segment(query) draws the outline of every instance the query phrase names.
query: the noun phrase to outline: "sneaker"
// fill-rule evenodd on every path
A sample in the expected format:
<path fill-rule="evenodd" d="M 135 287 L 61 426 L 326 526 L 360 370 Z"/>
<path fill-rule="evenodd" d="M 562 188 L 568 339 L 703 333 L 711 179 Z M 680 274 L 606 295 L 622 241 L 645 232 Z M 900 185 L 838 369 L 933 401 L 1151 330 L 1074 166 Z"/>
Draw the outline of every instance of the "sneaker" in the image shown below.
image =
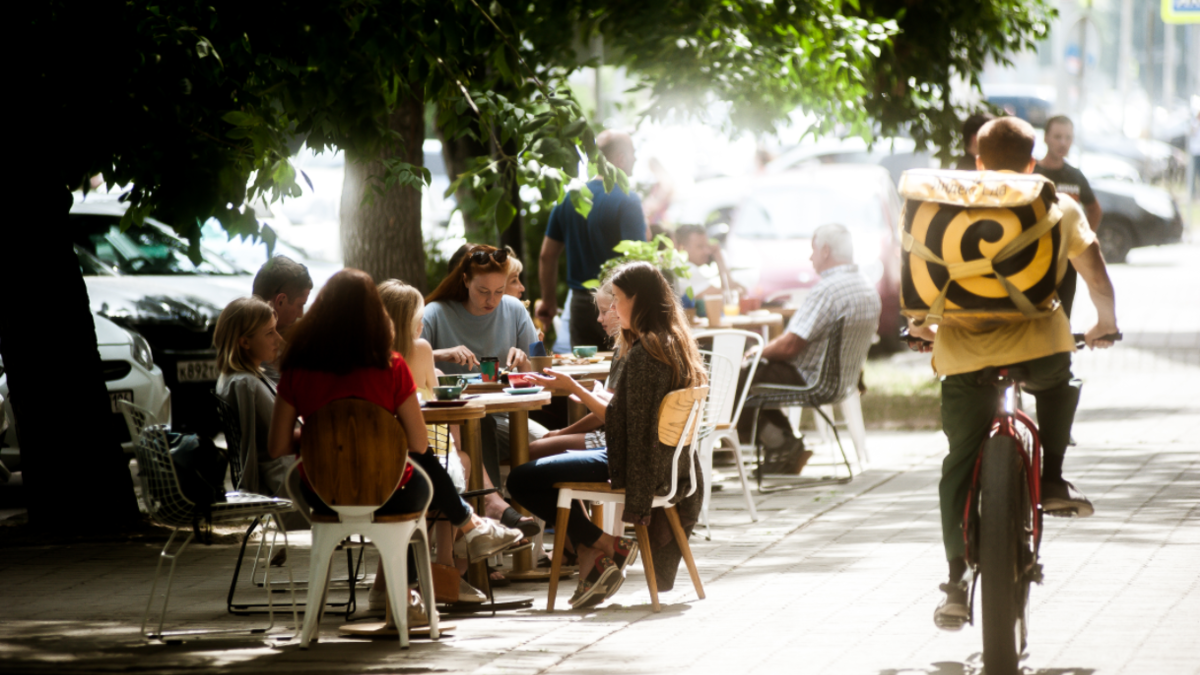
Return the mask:
<path fill-rule="evenodd" d="M 1042 503 L 1043 511 L 1049 515 L 1061 517 L 1087 517 L 1093 515 L 1094 508 L 1091 502 L 1069 482 L 1061 479 L 1056 480 L 1043 478 L 1042 483 Z"/>
<path fill-rule="evenodd" d="M 952 632 L 959 631 L 969 619 L 969 609 L 967 605 L 967 594 L 968 588 L 965 581 L 961 581 L 956 584 L 940 584 L 939 589 L 946 594 L 935 610 L 934 617 L 935 624 L 939 629 Z"/>
<path fill-rule="evenodd" d="M 429 625 L 429 618 L 424 608 L 424 604 L 419 592 L 410 589 L 409 594 L 409 603 L 407 609 L 407 625 L 409 629 L 417 627 L 424 627 Z"/>
<path fill-rule="evenodd" d="M 482 523 L 466 533 L 464 537 L 455 543 L 455 555 L 467 559 L 472 563 L 485 559 L 505 550 L 523 538 L 521 531 L 507 527 L 494 520 L 484 518 Z"/>
<path fill-rule="evenodd" d="M 621 572 L 614 561 L 606 556 L 602 556 L 597 559 L 589 573 L 580 579 L 575 592 L 569 601 L 570 605 L 575 608 L 583 608 L 595 606 L 604 600 L 614 577 L 621 578 Z"/>

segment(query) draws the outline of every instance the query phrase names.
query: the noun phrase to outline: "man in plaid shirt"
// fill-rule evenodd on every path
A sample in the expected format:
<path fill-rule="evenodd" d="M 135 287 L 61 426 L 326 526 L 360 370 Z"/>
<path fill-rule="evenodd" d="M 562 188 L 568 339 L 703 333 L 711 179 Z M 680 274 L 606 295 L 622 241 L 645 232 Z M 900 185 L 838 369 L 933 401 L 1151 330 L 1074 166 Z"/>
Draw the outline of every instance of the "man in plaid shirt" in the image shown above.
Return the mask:
<path fill-rule="evenodd" d="M 814 269 L 821 277 L 791 320 L 783 334 L 766 345 L 753 384 L 778 384 L 800 386 L 816 381 L 820 373 L 831 328 L 840 318 L 845 320 L 841 347 L 843 379 L 852 378 L 865 359 L 873 337 L 878 330 L 881 302 L 877 290 L 853 262 L 853 237 L 844 225 L 828 224 L 817 229 L 813 236 L 811 261 Z M 763 443 L 767 461 L 762 469 L 766 473 L 800 473 L 813 452 L 804 450 L 802 440 L 796 437 L 786 416 L 780 410 L 764 410 L 759 417 L 758 437 Z M 753 422 L 747 415 L 739 420 L 739 434 L 748 442 Z M 744 387 L 748 368 L 743 368 L 738 388 Z M 846 386 L 856 386 L 856 382 L 847 382 Z"/>

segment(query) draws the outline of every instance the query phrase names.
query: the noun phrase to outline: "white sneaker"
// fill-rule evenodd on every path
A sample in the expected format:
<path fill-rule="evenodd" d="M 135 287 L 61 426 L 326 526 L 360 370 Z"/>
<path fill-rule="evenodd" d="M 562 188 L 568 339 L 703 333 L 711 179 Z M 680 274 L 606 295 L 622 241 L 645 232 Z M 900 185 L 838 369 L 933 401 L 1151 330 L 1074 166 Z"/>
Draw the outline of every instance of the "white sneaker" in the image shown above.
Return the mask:
<path fill-rule="evenodd" d="M 487 518 L 483 518 L 482 523 L 466 533 L 462 539 L 455 543 L 455 556 L 467 558 L 470 563 L 485 559 L 507 549 L 524 537 L 523 533 L 519 530 L 507 527 L 494 520 Z"/>

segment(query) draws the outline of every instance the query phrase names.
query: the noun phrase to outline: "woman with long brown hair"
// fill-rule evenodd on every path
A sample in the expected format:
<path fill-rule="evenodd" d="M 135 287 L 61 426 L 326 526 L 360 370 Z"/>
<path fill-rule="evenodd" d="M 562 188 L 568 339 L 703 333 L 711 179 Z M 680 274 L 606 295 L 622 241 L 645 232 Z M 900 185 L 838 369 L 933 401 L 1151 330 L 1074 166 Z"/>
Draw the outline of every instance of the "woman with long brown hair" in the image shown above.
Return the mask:
<path fill-rule="evenodd" d="M 514 468 L 506 485 L 515 500 L 542 519 L 552 523 L 557 511 L 558 482 L 610 482 L 614 488 L 625 488 L 624 521 L 652 525 L 653 558 L 659 590 L 670 590 L 682 555 L 668 531 L 662 537 L 665 518 L 651 519 L 651 505 L 655 496 L 669 491 L 675 449 L 658 442 L 657 416 L 660 405 L 670 391 L 704 385 L 708 379 L 684 314 L 668 282 L 653 265 L 639 261 L 619 267 L 612 276 L 614 303 L 621 330 L 618 336 L 620 378 L 604 412 L 607 449 L 573 451 L 536 460 Z M 612 596 L 623 582 L 626 568 L 637 556 L 637 540 L 625 537 L 615 538 L 594 525 L 578 504 L 572 506 L 567 533 L 579 560 L 580 582 L 569 604 L 577 608 L 594 606 Z M 690 498 L 687 477 L 702 475 L 697 463 L 690 472 L 685 465 L 678 472 L 681 482 L 676 493 L 676 503 L 684 528 L 690 528 L 698 517 L 702 492 L 699 485 Z M 541 378 L 549 386 L 557 386 L 560 377 Z M 680 459 L 691 463 L 690 455 Z"/>
<path fill-rule="evenodd" d="M 360 270 L 346 269 L 332 276 L 318 295 L 310 310 L 295 324 L 281 362 L 281 377 L 272 419 L 269 446 L 271 457 L 285 457 L 294 447 L 292 432 L 298 418 L 310 415 L 334 400 L 353 397 L 373 402 L 396 414 L 408 439 L 409 459 L 424 469 L 432 484 L 413 478 L 412 468 L 407 468 L 395 493 L 376 513 L 408 513 L 419 509 L 432 490 L 432 505 L 464 532 L 471 561 L 482 559 L 503 550 L 521 538 L 521 533 L 476 515 L 460 497 L 448 473 L 427 446 L 427 435 L 412 373 L 402 355 L 392 350 L 393 326 L 371 277 Z M 306 478 L 301 488 L 314 512 L 328 515 L 334 513 L 309 486 Z M 384 591 L 379 574 L 369 599 L 372 606 L 384 603 Z"/>
<path fill-rule="evenodd" d="M 497 367 L 506 366 L 522 373 L 532 369 L 526 351 L 539 337 L 526 308 L 521 301 L 507 294 L 510 258 L 507 250 L 484 245 L 468 245 L 457 264 L 440 284 L 427 296 L 421 336 L 431 344 L 440 368 L 450 374 L 478 372 L 481 359 L 491 357 L 499 359 Z M 509 420 L 506 413 L 485 417 L 483 428 L 483 464 L 493 484 L 500 484 L 499 464 L 509 460 Z M 534 523 L 513 510 L 498 514 L 506 525 L 533 531 Z M 527 433 L 532 441 L 541 438 L 548 430 L 541 425 L 530 420 Z"/>

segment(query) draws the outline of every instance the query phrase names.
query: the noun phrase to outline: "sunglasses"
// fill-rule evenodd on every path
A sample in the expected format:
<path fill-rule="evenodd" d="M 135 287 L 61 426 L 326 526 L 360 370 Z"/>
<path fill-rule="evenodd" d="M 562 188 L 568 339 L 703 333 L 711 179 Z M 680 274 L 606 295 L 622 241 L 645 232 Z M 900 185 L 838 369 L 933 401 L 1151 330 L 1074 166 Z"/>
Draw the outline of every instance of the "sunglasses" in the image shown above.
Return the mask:
<path fill-rule="evenodd" d="M 497 249 L 490 252 L 482 250 L 477 250 L 471 254 L 470 259 L 473 264 L 480 265 L 487 265 L 489 257 L 497 263 L 502 264 L 506 262 L 509 255 L 507 249 Z"/>

